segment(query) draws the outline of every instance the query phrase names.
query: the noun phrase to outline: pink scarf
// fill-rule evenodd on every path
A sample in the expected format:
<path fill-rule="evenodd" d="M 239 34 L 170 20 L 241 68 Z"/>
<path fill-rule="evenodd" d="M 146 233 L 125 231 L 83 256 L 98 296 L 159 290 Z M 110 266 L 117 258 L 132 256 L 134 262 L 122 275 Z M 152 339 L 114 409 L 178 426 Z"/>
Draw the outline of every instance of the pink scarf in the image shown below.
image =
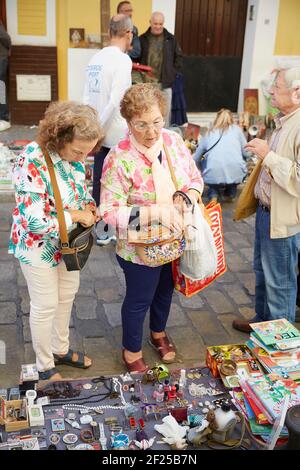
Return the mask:
<path fill-rule="evenodd" d="M 152 172 L 154 183 L 156 195 L 156 203 L 162 205 L 168 205 L 173 204 L 172 197 L 175 191 L 175 188 L 170 173 L 169 168 L 165 169 L 160 162 L 158 158 L 163 149 L 163 139 L 161 135 L 158 140 L 153 146 L 149 148 L 142 145 L 138 143 L 132 134 L 130 134 L 130 141 L 134 148 L 144 155 L 147 160 L 152 164 Z"/>

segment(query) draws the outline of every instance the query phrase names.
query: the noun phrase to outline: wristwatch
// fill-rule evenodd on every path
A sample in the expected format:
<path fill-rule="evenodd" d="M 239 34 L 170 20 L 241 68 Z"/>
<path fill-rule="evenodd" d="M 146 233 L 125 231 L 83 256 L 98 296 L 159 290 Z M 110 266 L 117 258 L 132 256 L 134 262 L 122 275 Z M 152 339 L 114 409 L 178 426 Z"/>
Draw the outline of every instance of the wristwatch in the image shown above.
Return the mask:
<path fill-rule="evenodd" d="M 105 435 L 104 427 L 103 423 L 99 423 L 100 438 L 99 441 L 101 445 L 102 449 L 103 450 L 107 450 L 107 439 Z"/>

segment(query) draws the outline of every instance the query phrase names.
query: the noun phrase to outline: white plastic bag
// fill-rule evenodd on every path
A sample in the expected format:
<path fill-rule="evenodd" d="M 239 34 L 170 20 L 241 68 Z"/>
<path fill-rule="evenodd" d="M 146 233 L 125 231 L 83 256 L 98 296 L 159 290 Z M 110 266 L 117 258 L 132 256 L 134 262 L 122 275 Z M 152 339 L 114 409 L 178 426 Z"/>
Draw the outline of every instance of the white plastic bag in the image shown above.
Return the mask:
<path fill-rule="evenodd" d="M 217 252 L 212 231 L 207 221 L 206 221 L 198 204 L 194 204 L 192 211 L 186 220 L 185 229 L 186 247 L 184 252 L 180 259 L 180 272 L 192 280 L 201 280 L 211 276 L 214 274 L 217 268 Z"/>

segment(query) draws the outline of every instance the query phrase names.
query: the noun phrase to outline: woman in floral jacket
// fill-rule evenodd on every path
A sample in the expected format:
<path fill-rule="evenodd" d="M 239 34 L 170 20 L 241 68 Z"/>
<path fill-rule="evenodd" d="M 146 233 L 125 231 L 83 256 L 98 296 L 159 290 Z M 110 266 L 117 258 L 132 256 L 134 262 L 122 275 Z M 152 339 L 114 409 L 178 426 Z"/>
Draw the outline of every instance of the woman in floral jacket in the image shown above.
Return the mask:
<path fill-rule="evenodd" d="M 119 264 L 124 271 L 126 282 L 126 293 L 122 308 L 123 344 L 123 360 L 130 373 L 144 372 L 147 368 L 142 356 L 143 323 L 147 312 L 150 307 L 150 343 L 158 352 L 162 361 L 167 363 L 175 361 L 175 349 L 165 332 L 174 288 L 170 263 L 155 267 L 147 266 L 138 255 L 135 246 L 128 244 L 127 233 L 128 225 L 134 222 L 135 226 L 146 226 L 159 219 L 172 233 L 176 233 L 183 225 L 182 212 L 173 203 L 174 185 L 172 181 L 165 152 L 167 147 L 179 189 L 188 194 L 193 200 L 200 201 L 203 188 L 203 181 L 189 152 L 180 136 L 174 132 L 163 129 L 166 106 L 161 91 L 149 84 L 138 84 L 130 88 L 125 94 L 121 104 L 121 114 L 126 119 L 129 130 L 128 138 L 112 149 L 105 160 L 101 182 L 100 210 L 105 222 L 117 227 L 118 238 L 116 251 Z"/>
<path fill-rule="evenodd" d="M 30 325 L 33 345 L 36 355 L 37 366 L 41 380 L 57 380 L 61 378 L 54 365 L 61 363 L 83 368 L 91 366 L 91 360 L 80 352 L 73 352 L 69 347 L 69 322 L 74 299 L 79 287 L 79 271 L 68 272 L 59 249 L 59 227 L 53 191 L 43 149 L 47 149 L 54 165 L 55 172 L 62 199 L 65 219 L 68 231 L 73 228 L 77 222 L 88 228 L 96 222 L 96 210 L 94 202 L 87 189 L 85 178 L 84 160 L 87 154 L 100 144 L 103 136 L 96 113 L 91 107 L 71 102 L 52 103 L 45 114 L 45 118 L 40 123 L 37 141 L 31 142 L 17 160 L 14 170 L 14 178 L 16 205 L 14 209 L 9 251 L 18 259 L 28 287 L 30 299 Z"/>

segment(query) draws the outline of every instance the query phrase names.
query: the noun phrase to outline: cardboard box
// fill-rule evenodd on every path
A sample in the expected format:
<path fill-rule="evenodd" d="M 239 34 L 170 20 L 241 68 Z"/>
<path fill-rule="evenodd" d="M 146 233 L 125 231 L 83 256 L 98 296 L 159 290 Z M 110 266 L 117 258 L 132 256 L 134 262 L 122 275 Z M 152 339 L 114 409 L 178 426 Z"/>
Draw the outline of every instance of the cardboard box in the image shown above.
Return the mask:
<path fill-rule="evenodd" d="M 6 401 L 1 396 L 0 401 L 0 424 L 4 426 L 6 432 L 11 432 L 29 428 L 28 413 L 27 402 L 25 399 L 26 405 L 26 420 L 12 421 L 10 417 L 8 416 L 7 411 L 11 406 L 16 409 L 21 407 L 22 400 L 16 400 Z"/>
<path fill-rule="evenodd" d="M 235 361 L 242 361 L 249 358 L 253 358 L 251 352 L 245 344 L 231 344 L 229 345 L 225 345 L 211 346 L 207 347 L 206 356 L 206 364 L 209 369 L 214 377 L 221 378 L 218 370 L 218 364 L 221 364 L 223 360 L 228 359 Z M 240 349 L 241 354 L 237 354 Z M 218 357 L 218 352 L 220 354 Z"/>

